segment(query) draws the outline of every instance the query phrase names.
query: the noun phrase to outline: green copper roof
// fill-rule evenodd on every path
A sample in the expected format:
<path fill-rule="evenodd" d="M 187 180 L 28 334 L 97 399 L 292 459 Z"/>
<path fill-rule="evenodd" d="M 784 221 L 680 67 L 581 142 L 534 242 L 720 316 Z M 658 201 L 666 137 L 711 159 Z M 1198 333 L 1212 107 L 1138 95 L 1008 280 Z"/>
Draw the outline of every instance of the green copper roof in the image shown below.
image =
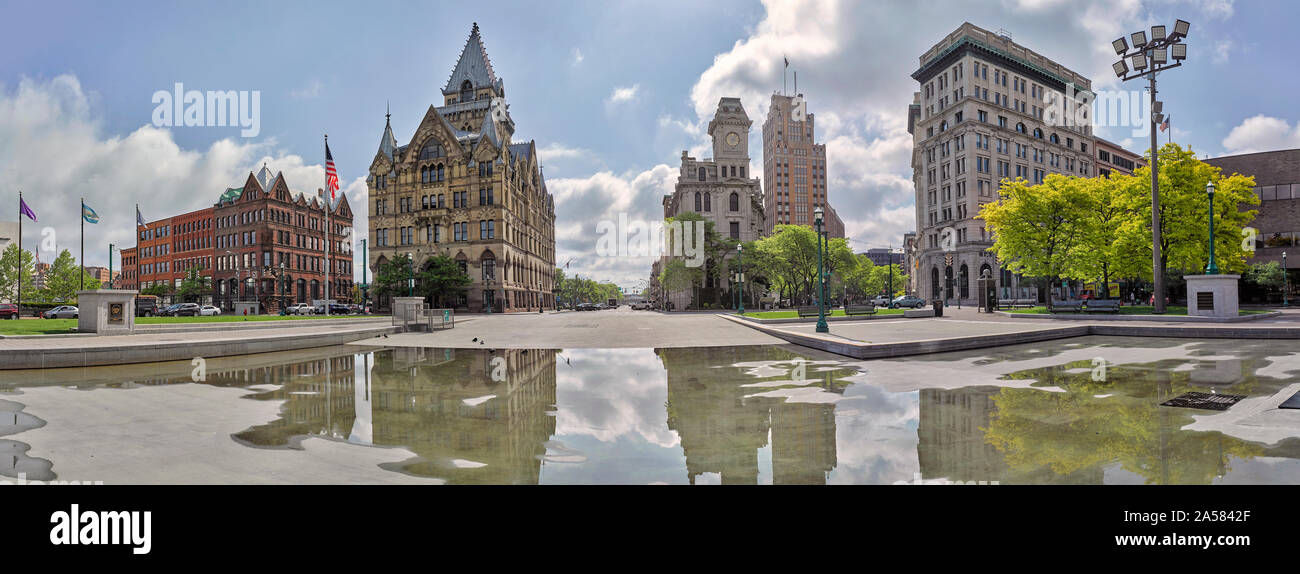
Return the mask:
<path fill-rule="evenodd" d="M 238 188 L 227 188 L 219 198 L 218 203 L 224 202 L 228 200 L 232 202 L 242 195 L 243 189 L 242 187 Z"/>
<path fill-rule="evenodd" d="M 1012 54 L 977 40 L 969 36 L 963 35 L 960 39 L 931 59 L 911 76 L 915 79 L 920 79 L 927 71 L 953 52 L 963 48 L 968 44 L 1001 57 L 1015 63 L 1063 85 L 1070 83 L 1068 80 L 1044 68 Z"/>

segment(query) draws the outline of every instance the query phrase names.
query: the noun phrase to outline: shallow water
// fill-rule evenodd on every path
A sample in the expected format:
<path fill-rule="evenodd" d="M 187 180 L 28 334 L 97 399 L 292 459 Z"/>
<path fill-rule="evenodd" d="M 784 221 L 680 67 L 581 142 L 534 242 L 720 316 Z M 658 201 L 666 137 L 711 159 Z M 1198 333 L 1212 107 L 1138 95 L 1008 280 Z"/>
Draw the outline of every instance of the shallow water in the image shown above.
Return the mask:
<path fill-rule="evenodd" d="M 400 447 L 414 455 L 379 465 L 383 470 L 459 484 L 866 484 L 971 482 L 1077 484 L 1124 483 L 1187 484 L 1300 482 L 1300 411 L 1270 411 L 1267 418 L 1242 418 L 1254 404 L 1290 391 L 1300 380 L 1300 358 L 1278 342 L 1090 337 L 1045 343 L 879 361 L 852 361 L 791 346 L 656 349 L 474 350 L 342 347 L 207 361 L 201 389 L 246 389 L 245 400 L 279 404 L 279 416 L 227 434 L 242 449 L 295 451 L 310 437 L 344 443 L 347 454 L 377 447 Z M 0 476 L 25 471 L 47 479 L 61 470 L 59 453 L 48 455 L 28 431 L 55 432 L 73 423 L 24 408 L 23 393 L 42 386 L 77 387 L 65 399 L 92 411 L 102 393 L 143 393 L 155 386 L 195 384 L 194 366 L 188 362 L 149 365 L 0 373 Z M 1159 405 L 1189 390 L 1248 396 L 1225 413 Z M 114 469 L 121 481 L 151 482 L 157 468 Z M 168 412 L 133 412 L 133 425 L 159 424 Z M 182 456 L 156 465 L 190 465 Z"/>

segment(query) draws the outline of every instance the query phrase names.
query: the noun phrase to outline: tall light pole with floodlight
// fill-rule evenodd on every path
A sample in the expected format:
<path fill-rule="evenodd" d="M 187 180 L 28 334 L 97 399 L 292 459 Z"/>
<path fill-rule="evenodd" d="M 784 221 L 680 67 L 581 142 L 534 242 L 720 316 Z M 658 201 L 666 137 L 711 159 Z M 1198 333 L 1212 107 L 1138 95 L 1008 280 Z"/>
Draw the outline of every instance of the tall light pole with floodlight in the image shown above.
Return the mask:
<path fill-rule="evenodd" d="M 1164 272 L 1162 264 L 1158 177 L 1158 144 L 1157 127 L 1163 118 L 1161 102 L 1157 102 L 1156 75 L 1160 72 L 1181 66 L 1187 55 L 1187 46 L 1180 42 L 1187 36 L 1190 26 L 1189 22 L 1180 19 L 1175 22 L 1173 33 L 1166 34 L 1166 27 L 1162 25 L 1152 26 L 1150 40 L 1145 30 L 1133 33 L 1128 37 L 1132 42 L 1132 49 L 1124 36 L 1112 42 L 1112 47 L 1121 59 L 1112 65 L 1114 72 L 1123 81 L 1144 77 L 1149 78 L 1151 109 L 1151 114 L 1149 118 L 1151 150 L 1153 261 L 1153 313 L 1160 314 L 1165 313 Z"/>

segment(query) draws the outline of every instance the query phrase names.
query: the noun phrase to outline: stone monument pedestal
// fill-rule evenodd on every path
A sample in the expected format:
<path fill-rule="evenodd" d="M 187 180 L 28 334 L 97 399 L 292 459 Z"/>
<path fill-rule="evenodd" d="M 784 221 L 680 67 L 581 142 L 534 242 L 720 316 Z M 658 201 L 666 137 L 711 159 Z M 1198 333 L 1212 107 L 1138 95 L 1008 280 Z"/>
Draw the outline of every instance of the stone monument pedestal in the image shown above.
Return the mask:
<path fill-rule="evenodd" d="M 423 297 L 416 296 L 414 297 L 392 297 L 392 311 L 394 324 L 418 321 L 420 312 L 423 307 L 424 301 Z"/>
<path fill-rule="evenodd" d="M 132 290 L 122 290 L 103 289 L 77 291 L 78 301 L 78 332 L 105 334 L 132 334 L 135 324 L 135 298 L 139 292 Z"/>
<path fill-rule="evenodd" d="M 1238 293 L 1238 282 L 1240 275 L 1216 274 L 1218 275 L 1184 275 L 1187 289 L 1188 315 L 1218 318 L 1235 318 L 1239 316 Z"/>
<path fill-rule="evenodd" d="M 246 314 L 250 316 L 259 314 L 260 309 L 258 301 L 236 301 L 234 304 L 234 309 L 233 314 L 237 316 L 244 316 Z"/>

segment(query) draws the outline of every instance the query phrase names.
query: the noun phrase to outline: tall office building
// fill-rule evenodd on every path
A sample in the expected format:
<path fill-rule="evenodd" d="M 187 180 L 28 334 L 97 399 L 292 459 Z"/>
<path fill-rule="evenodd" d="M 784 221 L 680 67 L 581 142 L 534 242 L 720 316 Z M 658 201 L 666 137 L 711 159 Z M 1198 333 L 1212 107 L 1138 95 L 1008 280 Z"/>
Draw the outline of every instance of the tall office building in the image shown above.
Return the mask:
<path fill-rule="evenodd" d="M 1012 41 L 1006 33 L 995 34 L 966 22 L 920 56 L 918 69 L 910 76 L 920 84 L 909 110 L 908 127 L 914 138 L 912 163 L 915 194 L 917 236 L 911 273 L 913 293 L 926 298 L 960 299 L 970 305 L 976 301 L 975 280 L 986 271 L 997 280 L 1000 298 L 1042 298 L 1034 283 L 1004 270 L 988 248 L 994 244 L 982 221 L 975 218 L 983 204 L 997 200 L 1001 180 L 1020 179 L 1039 184 L 1049 172 L 1095 177 L 1094 140 L 1087 111 L 1091 108 L 1090 80 Z"/>
<path fill-rule="evenodd" d="M 828 202 L 826 149 L 824 144 L 815 143 L 815 115 L 807 112 L 802 93 L 792 96 L 773 93 L 767 117 L 762 126 L 764 182 L 765 180 L 764 210 L 767 215 L 765 234 L 771 236 L 777 224 L 814 225 L 814 210 L 821 205 L 824 210 L 824 225 L 832 237 L 844 237 L 844 226 L 842 220 Z"/>

